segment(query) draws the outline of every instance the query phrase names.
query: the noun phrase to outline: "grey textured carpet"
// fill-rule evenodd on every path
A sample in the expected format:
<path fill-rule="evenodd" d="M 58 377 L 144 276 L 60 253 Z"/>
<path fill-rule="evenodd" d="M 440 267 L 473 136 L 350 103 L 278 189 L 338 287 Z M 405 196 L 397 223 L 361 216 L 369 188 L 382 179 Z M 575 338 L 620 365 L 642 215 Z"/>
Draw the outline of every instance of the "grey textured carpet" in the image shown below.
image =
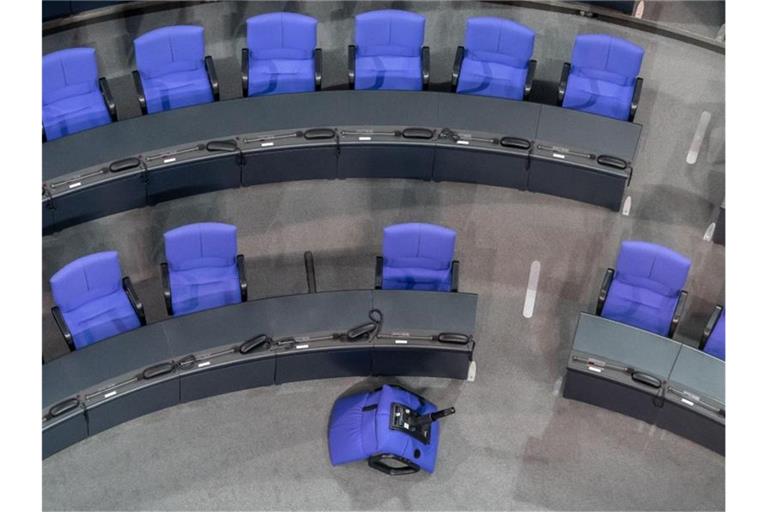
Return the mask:
<path fill-rule="evenodd" d="M 47 281 L 56 270 L 76 257 L 99 250 L 119 250 L 124 271 L 134 279 L 151 323 L 165 317 L 159 279 L 163 232 L 178 225 L 210 219 L 238 225 L 240 250 L 246 255 L 250 287 L 256 297 L 304 291 L 302 252 L 310 248 L 315 254 L 320 290 L 372 287 L 374 256 L 379 250 L 382 227 L 393 222 L 426 220 L 458 230 L 457 255 L 462 263 L 462 290 L 478 293 L 478 379 L 473 383 L 433 379 L 402 380 L 441 405 L 455 405 L 459 413 L 445 420 L 437 472 L 394 480 L 368 470 L 364 464 L 330 468 L 325 440 L 327 415 L 335 398 L 360 382 L 356 378 L 297 383 L 230 394 L 183 405 L 128 422 L 71 447 L 43 462 L 44 509 L 538 509 L 715 510 L 724 508 L 724 459 L 704 448 L 630 418 L 561 398 L 559 388 L 579 310 L 592 310 L 604 268 L 613 264 L 620 240 L 634 238 L 661 243 L 690 256 L 694 264 L 687 287 L 691 294 L 680 334 L 695 340 L 715 302 L 724 301 L 724 248 L 701 239 L 724 194 L 724 57 L 705 50 L 585 19 L 521 9 L 466 3 L 448 10 L 443 3 L 378 2 L 425 12 L 436 74 L 446 77 L 466 17 L 482 12 L 509 16 L 537 29 L 536 57 L 540 59 L 539 76 L 554 83 L 576 33 L 605 31 L 630 38 L 647 48 L 643 71 L 646 82 L 637 120 L 646 125 L 630 190 L 633 206 L 629 216 L 563 199 L 512 190 L 463 184 L 389 180 L 361 180 L 302 182 L 260 186 L 201 195 L 108 217 L 72 228 L 43 239 L 43 346 L 46 357 L 61 356 L 66 350 L 47 311 L 51 304 Z M 257 11 L 297 3 L 277 2 L 272 6 L 208 4 L 182 10 L 177 21 L 161 17 L 107 23 L 45 38 L 44 47 L 95 40 L 110 33 L 116 42 L 169 22 L 194 21 L 206 24 L 209 48 L 215 56 L 234 55 L 241 44 L 223 36 L 229 29 L 242 38 L 242 19 Z M 320 44 L 327 49 L 330 76 L 343 82 L 343 48 L 350 39 L 350 14 L 370 8 L 370 2 L 344 4 L 315 2 L 307 10 L 320 19 Z M 707 109 L 714 115 L 698 162 L 690 167 L 684 161 L 699 115 Z M 530 264 L 540 260 L 542 269 L 533 319 L 521 317 Z M 126 64 L 109 57 L 101 64 L 109 76 L 124 73 Z"/>

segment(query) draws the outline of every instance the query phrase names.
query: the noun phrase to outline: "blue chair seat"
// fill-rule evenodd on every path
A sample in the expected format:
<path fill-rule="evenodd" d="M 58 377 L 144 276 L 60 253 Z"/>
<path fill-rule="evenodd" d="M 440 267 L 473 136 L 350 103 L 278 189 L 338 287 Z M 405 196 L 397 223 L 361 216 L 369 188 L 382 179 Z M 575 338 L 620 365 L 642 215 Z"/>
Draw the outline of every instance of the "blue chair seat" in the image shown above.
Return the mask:
<path fill-rule="evenodd" d="M 53 275 L 50 280 L 51 290 L 56 306 L 54 310 L 58 309 L 65 324 L 65 328 L 72 336 L 73 349 L 79 349 L 101 340 L 139 327 L 142 322 L 123 288 L 118 254 L 114 251 L 107 251 L 88 255 L 71 262 Z"/>
<path fill-rule="evenodd" d="M 143 86 L 147 104 L 148 113 L 154 113 L 172 109 L 213 102 L 214 98 L 205 68 L 201 67 L 193 70 L 180 71 L 170 74 L 150 78 L 142 77 Z"/>
<path fill-rule="evenodd" d="M 247 38 L 248 77 L 247 92 L 248 96 L 288 93 L 309 92 L 315 90 L 315 63 L 313 55 L 316 44 L 317 19 L 300 14 L 285 12 L 275 12 L 255 16 L 247 19 Z"/>
<path fill-rule="evenodd" d="M 384 265 L 382 276 L 382 289 L 405 289 L 435 291 L 451 291 L 451 269 L 436 270 L 414 267 L 393 267 Z"/>
<path fill-rule="evenodd" d="M 452 261 L 455 245 L 455 231 L 442 226 L 422 223 L 407 223 L 388 226 L 384 230 L 384 237 L 382 246 L 383 257 L 381 262 L 381 289 L 404 289 L 434 291 L 451 291 L 453 278 L 452 274 L 453 268 Z"/>
<path fill-rule="evenodd" d="M 467 20 L 465 35 L 465 52 L 459 72 L 459 79 L 456 85 L 456 92 L 466 94 L 499 97 L 517 100 L 523 100 L 529 64 L 533 51 L 535 34 L 530 28 L 507 19 L 494 17 L 474 17 Z"/>
<path fill-rule="evenodd" d="M 567 79 L 565 93 L 562 99 L 563 107 L 622 120 L 629 120 L 633 95 L 645 50 L 631 42 L 617 37 L 601 34 L 583 34 L 576 37 L 572 53 L 571 69 Z"/>
<path fill-rule="evenodd" d="M 100 91 L 96 90 L 82 95 L 71 96 L 43 106 L 43 122 L 46 132 L 46 136 L 50 140 L 99 126 L 111 123 L 111 118 Z"/>
<path fill-rule="evenodd" d="M 365 459 L 371 456 L 381 454 L 393 454 L 411 460 L 430 473 L 434 471 L 440 437 L 440 422 L 431 423 L 430 444 L 425 444 L 402 432 L 389 428 L 391 403 L 398 403 L 410 408 L 418 414 L 422 415 L 437 411 L 437 407 L 429 402 L 422 404 L 416 396 L 398 387 L 384 385 L 380 390 L 339 398 L 334 405 L 329 423 L 328 438 L 329 455 L 333 466 Z"/>
<path fill-rule="evenodd" d="M 573 72 L 568 79 L 568 85 L 563 102 L 563 107 L 606 116 L 625 121 L 629 116 L 632 97 L 634 92 L 634 81 L 626 85 L 600 80 Z"/>
<path fill-rule="evenodd" d="M 703 350 L 707 353 L 724 361 L 725 361 L 725 310 L 723 310 L 709 337 Z"/>
<path fill-rule="evenodd" d="M 421 63 L 421 57 L 389 56 L 383 55 L 379 56 L 358 57 L 356 61 L 356 68 L 355 89 L 416 90 L 422 90 Z"/>
<path fill-rule="evenodd" d="M 170 284 L 173 291 L 172 296 L 174 315 L 181 315 L 212 308 L 241 302 L 238 271 L 235 265 L 220 267 L 206 267 L 170 272 Z"/>
<path fill-rule="evenodd" d="M 277 59 L 259 60 L 251 58 L 249 62 L 249 95 L 262 95 L 313 91 L 315 87 L 314 78 L 315 69 L 313 59 Z"/>
<path fill-rule="evenodd" d="M 127 296 L 124 291 L 121 289 L 111 294 L 101 297 L 98 302 L 89 302 L 75 309 L 62 313 L 73 338 L 76 348 L 80 349 L 95 342 L 140 327 L 140 321 Z"/>
<path fill-rule="evenodd" d="M 112 120 L 99 87 L 98 68 L 95 50 L 91 48 L 72 48 L 47 54 L 43 57 L 42 74 L 42 121 L 47 139 L 52 140 L 71 134 L 110 123 Z"/>
<path fill-rule="evenodd" d="M 602 314 L 604 316 L 623 323 L 651 331 L 657 334 L 667 336 L 678 298 L 677 295 L 669 296 L 644 288 L 637 287 L 615 280 L 610 287 L 608 295 Z"/>
<path fill-rule="evenodd" d="M 528 71 L 526 67 L 520 68 L 497 62 L 481 61 L 465 57 L 462 63 L 461 73 L 456 91 L 459 93 L 508 98 L 519 100 L 523 99 L 525 83 Z"/>

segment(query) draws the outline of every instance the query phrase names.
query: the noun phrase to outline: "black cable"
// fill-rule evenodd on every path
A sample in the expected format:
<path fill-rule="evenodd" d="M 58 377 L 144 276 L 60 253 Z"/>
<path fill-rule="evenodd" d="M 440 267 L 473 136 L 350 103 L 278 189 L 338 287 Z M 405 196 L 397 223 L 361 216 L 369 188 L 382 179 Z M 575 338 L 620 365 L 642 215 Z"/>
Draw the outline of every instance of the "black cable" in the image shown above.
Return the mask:
<path fill-rule="evenodd" d="M 369 311 L 369 319 L 376 324 L 376 329 L 370 334 L 370 339 L 375 339 L 379 334 L 381 330 L 383 323 L 383 313 L 378 309 L 374 308 Z"/>

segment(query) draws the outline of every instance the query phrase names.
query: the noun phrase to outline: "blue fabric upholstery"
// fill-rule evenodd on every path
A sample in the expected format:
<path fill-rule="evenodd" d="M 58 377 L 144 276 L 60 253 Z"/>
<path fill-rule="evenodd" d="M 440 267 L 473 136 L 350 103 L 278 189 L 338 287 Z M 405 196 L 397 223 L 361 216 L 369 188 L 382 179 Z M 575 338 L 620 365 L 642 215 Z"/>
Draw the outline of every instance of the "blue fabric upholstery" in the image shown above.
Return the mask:
<path fill-rule="evenodd" d="M 436 291 L 451 291 L 451 265 L 453 258 L 456 234 L 453 230 L 441 226 L 421 223 L 406 223 L 388 226 L 384 229 L 383 248 L 383 256 L 382 289 L 406 289 Z"/>
<path fill-rule="evenodd" d="M 140 327 L 140 320 L 122 287 L 122 275 L 117 252 L 109 251 L 92 254 L 78 259 L 68 264 L 51 277 L 50 282 L 54 302 L 59 307 L 66 324 L 72 335 L 76 350 L 86 346 L 112 336 Z"/>
<path fill-rule="evenodd" d="M 239 279 L 236 262 L 237 252 L 237 228 L 232 225 L 217 223 L 198 223 L 180 227 L 164 233 L 165 251 L 168 268 L 173 311 L 176 316 L 241 302 Z"/>
<path fill-rule="evenodd" d="M 602 316 L 608 318 L 662 335 L 667 335 L 677 302 L 686 280 L 691 264 L 689 259 L 665 247 L 642 241 L 624 241 L 621 245 L 613 281 L 610 287 L 602 312 Z"/>
<path fill-rule="evenodd" d="M 419 14 L 403 11 L 390 9 L 367 12 L 355 17 L 355 42 L 357 49 L 355 68 L 355 89 L 422 90 L 421 61 L 421 49 L 424 38 L 425 17 Z"/>
<path fill-rule="evenodd" d="M 528 65 L 533 53 L 535 34 L 531 29 L 507 19 L 492 17 L 476 17 L 467 19 L 465 38 L 465 53 L 460 72 L 457 89 L 458 93 L 507 98 L 522 101 L 528 70 Z"/>
<path fill-rule="evenodd" d="M 644 50 L 635 44 L 620 38 L 601 34 L 602 35 L 580 35 L 576 37 L 571 60 L 571 71 L 569 75 L 563 102 L 564 107 L 622 120 L 628 120 L 636 80 L 643 60 Z"/>
<path fill-rule="evenodd" d="M 139 72 L 146 99 L 148 114 L 194 105 L 213 102 L 214 97 L 204 64 L 205 53 L 204 32 L 203 27 L 179 25 L 160 28 L 149 32 L 141 36 L 134 41 L 137 68 Z"/>
<path fill-rule="evenodd" d="M 43 57 L 42 78 L 42 102 L 43 124 L 48 140 L 52 140 L 74 133 L 110 123 L 111 119 L 98 85 L 98 70 L 95 50 L 91 48 L 72 48 L 51 53 Z"/>
<path fill-rule="evenodd" d="M 277 12 L 252 17 L 247 20 L 247 41 L 249 52 L 249 73 L 248 96 L 315 91 L 314 76 L 315 71 L 313 51 L 316 46 L 316 34 L 317 20 L 311 17 L 294 13 Z"/>
<path fill-rule="evenodd" d="M 713 356 L 725 361 L 725 309 L 723 309 L 703 349 L 703 351 Z"/>
<path fill-rule="evenodd" d="M 431 424 L 430 443 L 426 444 L 402 432 L 389 428 L 390 409 L 393 402 L 405 405 L 421 415 L 437 411 L 436 405 L 427 402 L 422 405 L 417 396 L 398 387 L 384 385 L 380 390 L 343 397 L 337 400 L 332 410 L 329 423 L 328 438 L 329 455 L 333 466 L 365 459 L 371 456 L 381 454 L 394 454 L 405 458 L 415 463 L 428 472 L 434 472 L 440 435 L 439 421 Z M 415 457 L 416 449 L 421 453 Z"/>

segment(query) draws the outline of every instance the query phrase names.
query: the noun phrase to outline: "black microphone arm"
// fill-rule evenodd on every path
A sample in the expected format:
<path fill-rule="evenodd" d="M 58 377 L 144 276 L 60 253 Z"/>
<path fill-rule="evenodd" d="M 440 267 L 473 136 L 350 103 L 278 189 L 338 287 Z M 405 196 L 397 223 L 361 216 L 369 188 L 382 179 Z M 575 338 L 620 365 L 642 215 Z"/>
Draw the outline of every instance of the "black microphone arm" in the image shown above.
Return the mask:
<path fill-rule="evenodd" d="M 455 407 L 450 407 L 435 412 L 419 416 L 412 423 L 416 427 L 428 425 L 440 419 L 455 413 Z"/>

